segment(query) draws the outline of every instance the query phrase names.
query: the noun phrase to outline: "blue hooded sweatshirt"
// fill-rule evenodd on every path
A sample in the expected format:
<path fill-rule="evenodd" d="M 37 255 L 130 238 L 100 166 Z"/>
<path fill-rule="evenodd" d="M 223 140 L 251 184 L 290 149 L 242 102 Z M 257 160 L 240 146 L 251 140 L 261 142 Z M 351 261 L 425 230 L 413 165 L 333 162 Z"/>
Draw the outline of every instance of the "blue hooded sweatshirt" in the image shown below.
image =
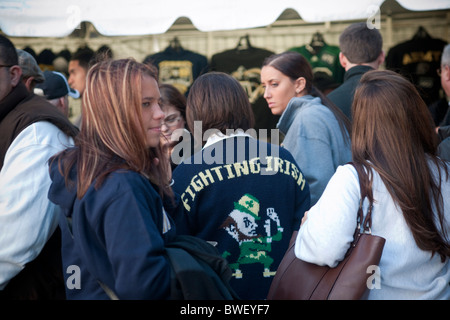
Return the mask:
<path fill-rule="evenodd" d="M 308 95 L 304 96 L 292 98 L 282 115 L 277 126 L 280 131 L 285 134 L 283 145 L 287 150 L 291 152 L 294 158 L 303 172 L 310 187 L 311 201 L 311 207 L 315 204 L 323 193 L 328 182 L 335 172 L 338 166 L 345 164 L 352 160 L 350 139 L 347 132 L 343 137 L 338 121 L 331 110 L 322 104 L 320 98 Z"/>
<path fill-rule="evenodd" d="M 50 174 L 52 181 L 48 196 L 50 200 L 61 207 L 62 211 L 59 224 L 62 232 L 62 255 L 67 299 L 110 299 L 100 285 L 100 282 L 108 287 L 121 299 L 165 299 L 169 298 L 170 280 L 170 268 L 168 259 L 164 255 L 164 244 L 174 236 L 175 232 L 174 224 L 165 212 L 162 200 L 150 181 L 137 172 L 122 170 L 111 173 L 97 190 L 91 185 L 84 196 L 79 200 L 76 195 L 76 182 L 71 188 L 67 188 L 65 181 L 58 168 L 58 158 L 50 166 Z M 71 172 L 71 181 L 76 181 L 76 165 Z"/>

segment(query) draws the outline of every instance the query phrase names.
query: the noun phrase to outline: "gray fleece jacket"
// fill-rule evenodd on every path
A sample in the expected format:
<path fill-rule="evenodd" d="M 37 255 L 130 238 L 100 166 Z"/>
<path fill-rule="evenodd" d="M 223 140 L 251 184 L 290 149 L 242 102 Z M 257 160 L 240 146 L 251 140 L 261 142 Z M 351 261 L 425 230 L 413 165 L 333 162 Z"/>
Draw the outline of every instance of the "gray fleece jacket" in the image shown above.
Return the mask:
<path fill-rule="evenodd" d="M 320 98 L 307 95 L 305 96 L 292 98 L 279 120 L 277 127 L 285 136 L 284 140 L 282 145 L 291 152 L 305 176 L 310 187 L 311 197 L 311 206 L 315 204 L 320 197 L 332 175 L 334 174 L 338 166 L 351 161 L 351 149 L 350 140 L 347 132 L 345 138 L 341 133 L 340 127 L 338 122 L 332 111 L 322 104 Z"/>

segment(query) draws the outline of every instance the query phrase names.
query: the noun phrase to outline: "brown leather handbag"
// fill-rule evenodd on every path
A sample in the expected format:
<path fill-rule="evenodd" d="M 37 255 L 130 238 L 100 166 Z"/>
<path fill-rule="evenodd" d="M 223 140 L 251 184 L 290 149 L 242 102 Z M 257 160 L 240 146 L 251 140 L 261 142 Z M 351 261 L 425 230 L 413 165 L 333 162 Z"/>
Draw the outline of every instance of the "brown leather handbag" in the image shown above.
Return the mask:
<path fill-rule="evenodd" d="M 362 298 L 368 289 L 368 279 L 371 275 L 369 266 L 378 265 L 381 257 L 385 242 L 384 238 L 372 235 L 370 231 L 373 202 L 372 189 L 364 187 L 366 183 L 361 183 L 361 178 L 364 171 L 355 165 L 360 178 L 361 196 L 357 217 L 358 222 L 353 241 L 343 260 L 334 268 L 312 264 L 296 258 L 294 251 L 295 242 L 291 245 L 280 264 L 272 283 L 267 298 L 269 300 L 357 300 Z M 363 223 L 363 232 L 360 227 L 363 216 L 362 204 L 365 197 L 369 199 L 370 205 Z"/>

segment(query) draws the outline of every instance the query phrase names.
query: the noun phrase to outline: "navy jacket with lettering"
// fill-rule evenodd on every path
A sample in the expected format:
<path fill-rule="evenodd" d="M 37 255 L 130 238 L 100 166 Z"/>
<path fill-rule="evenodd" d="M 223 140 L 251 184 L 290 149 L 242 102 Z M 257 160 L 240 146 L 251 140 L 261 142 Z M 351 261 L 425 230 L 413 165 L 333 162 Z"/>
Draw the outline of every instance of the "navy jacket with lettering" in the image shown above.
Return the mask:
<path fill-rule="evenodd" d="M 248 136 L 235 136 L 217 141 L 177 166 L 173 174 L 174 184 L 174 191 L 180 195 L 186 211 L 173 216 L 178 233 L 194 235 L 208 241 L 217 242 L 218 251 L 227 259 L 233 274 L 230 284 L 241 299 L 265 299 L 275 272 L 287 248 L 294 231 L 298 230 L 305 211 L 309 210 L 310 202 L 309 187 L 301 171 L 291 154 L 285 148 L 259 141 Z"/>

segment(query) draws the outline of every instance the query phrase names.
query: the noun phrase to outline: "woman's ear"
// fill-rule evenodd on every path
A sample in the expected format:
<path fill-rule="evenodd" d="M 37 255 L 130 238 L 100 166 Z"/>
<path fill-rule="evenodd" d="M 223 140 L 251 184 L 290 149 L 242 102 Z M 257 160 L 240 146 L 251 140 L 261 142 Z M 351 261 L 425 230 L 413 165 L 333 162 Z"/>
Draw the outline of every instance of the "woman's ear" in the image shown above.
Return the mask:
<path fill-rule="evenodd" d="M 296 95 L 303 95 L 303 92 L 306 86 L 306 79 L 303 77 L 299 77 L 295 82 L 295 89 Z"/>

